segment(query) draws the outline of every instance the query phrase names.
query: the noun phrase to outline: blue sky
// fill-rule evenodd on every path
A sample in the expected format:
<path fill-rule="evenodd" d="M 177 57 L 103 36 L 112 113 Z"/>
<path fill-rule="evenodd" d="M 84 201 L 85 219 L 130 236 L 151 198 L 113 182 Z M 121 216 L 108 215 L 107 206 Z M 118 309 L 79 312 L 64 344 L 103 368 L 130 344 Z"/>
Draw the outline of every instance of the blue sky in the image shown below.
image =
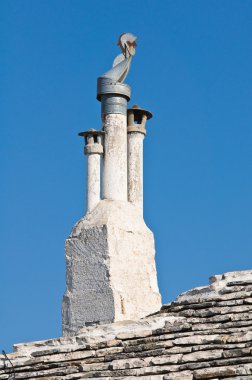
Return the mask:
<path fill-rule="evenodd" d="M 0 67 L 1 185 L 0 192 L 1 214 L 1 245 L 0 268 L 1 287 L 0 348 L 10 351 L 13 343 L 50 338 L 61 335 L 61 301 L 65 286 L 64 241 L 74 224 L 83 214 L 85 207 L 85 162 L 82 139 L 77 136 L 78 132 L 91 128 L 100 129 L 100 105 L 96 98 L 96 78 L 107 70 L 118 53 L 117 38 L 124 31 L 131 32 L 138 36 L 138 46 L 127 81 L 132 86 L 132 99 L 130 105 L 136 103 L 152 111 L 154 116 L 149 123 L 144 150 L 144 211 L 146 223 L 153 230 L 156 240 L 156 256 L 159 284 L 164 303 L 172 300 L 179 293 L 193 287 L 207 284 L 209 275 L 252 268 L 252 170 L 252 22 L 252 4 L 250 0 L 237 1 L 229 0 L 123 1 L 3 0 L 0 4 Z"/>

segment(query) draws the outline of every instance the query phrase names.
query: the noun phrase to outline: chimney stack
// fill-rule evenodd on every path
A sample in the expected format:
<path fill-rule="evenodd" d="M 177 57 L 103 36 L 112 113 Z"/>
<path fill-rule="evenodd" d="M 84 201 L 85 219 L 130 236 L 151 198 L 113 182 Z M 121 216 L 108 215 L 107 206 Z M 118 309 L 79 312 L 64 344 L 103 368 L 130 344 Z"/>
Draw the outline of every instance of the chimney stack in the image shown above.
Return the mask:
<path fill-rule="evenodd" d="M 102 137 L 105 133 L 102 131 L 97 131 L 93 129 L 87 130 L 89 131 L 79 133 L 79 136 L 84 136 L 85 140 L 84 154 L 87 155 L 87 177 L 86 184 L 87 182 L 86 201 L 86 212 L 88 213 L 96 207 L 100 200 L 100 158 L 103 153 Z"/>
<path fill-rule="evenodd" d="M 102 78 L 98 78 L 98 89 L 97 98 L 101 103 L 101 110 L 102 128 L 105 133 L 104 144 L 103 174 L 102 185 L 102 195 L 104 199 L 127 201 L 127 103 L 130 99 L 130 88 L 128 85 L 121 83 L 113 83 L 106 78 L 100 77 Z"/>
<path fill-rule="evenodd" d="M 127 111 L 127 103 L 130 99 L 131 90 L 129 86 L 123 83 L 128 73 L 132 58 L 135 53 L 136 37 L 129 33 L 125 33 L 118 38 L 122 53 L 114 61 L 112 69 L 98 78 L 97 97 L 101 104 L 102 131 L 89 130 L 79 134 L 85 137 L 85 153 L 87 157 L 87 213 L 74 226 L 65 244 L 66 258 L 66 291 L 63 298 L 62 315 L 63 335 L 75 335 L 85 326 L 127 320 L 136 320 L 158 311 L 161 306 L 161 299 L 158 287 L 156 274 L 154 238 L 152 233 L 145 223 L 143 217 L 143 141 L 146 131 L 145 127 L 147 119 L 151 118 L 151 113 L 135 106 Z M 100 199 L 100 162 L 102 158 L 102 199 Z"/>
<path fill-rule="evenodd" d="M 152 117 L 152 114 L 148 111 L 141 109 L 138 105 L 134 105 L 131 109 L 128 110 L 128 125 L 127 129 L 128 135 L 128 201 L 136 205 L 140 208 L 141 212 L 143 212 L 143 141 L 145 137 L 146 133 L 146 121 Z"/>

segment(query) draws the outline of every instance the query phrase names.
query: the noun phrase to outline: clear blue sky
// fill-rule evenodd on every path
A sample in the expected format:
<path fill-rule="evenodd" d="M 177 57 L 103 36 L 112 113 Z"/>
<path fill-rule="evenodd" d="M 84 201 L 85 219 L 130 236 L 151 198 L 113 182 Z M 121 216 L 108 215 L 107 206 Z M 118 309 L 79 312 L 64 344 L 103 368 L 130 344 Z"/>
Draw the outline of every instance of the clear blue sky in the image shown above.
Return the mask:
<path fill-rule="evenodd" d="M 252 0 L 235 0 L 113 1 L 25 0 L 21 1 L 3 0 L 0 4 L 0 62 L 1 188 L 0 192 L 1 212 L 1 239 L 0 276 L 1 282 L 0 349 L 11 350 L 12 343 L 57 337 L 61 334 L 61 301 L 65 286 L 64 241 L 74 224 L 83 214 L 85 206 L 85 162 L 82 139 L 77 136 L 78 132 L 91 128 L 100 128 L 100 105 L 96 98 L 96 78 L 110 67 L 114 58 L 119 52 L 116 42 L 122 32 L 128 31 L 138 36 L 138 47 L 127 82 L 132 86 L 132 104 L 136 103 L 151 110 L 154 116 L 149 125 L 145 143 L 145 162 L 144 175 L 145 203 L 144 210 L 146 222 L 155 233 L 159 284 L 164 303 L 174 299 L 177 294 L 190 288 L 206 284 L 210 275 L 227 271 L 248 269 L 252 267 L 252 69 Z"/>

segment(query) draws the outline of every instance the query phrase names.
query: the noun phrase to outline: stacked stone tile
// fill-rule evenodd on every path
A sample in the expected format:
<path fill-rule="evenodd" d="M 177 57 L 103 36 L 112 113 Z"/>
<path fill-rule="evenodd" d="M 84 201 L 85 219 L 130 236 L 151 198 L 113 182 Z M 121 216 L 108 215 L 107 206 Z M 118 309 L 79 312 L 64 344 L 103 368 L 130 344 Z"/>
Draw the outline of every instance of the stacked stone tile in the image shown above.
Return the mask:
<path fill-rule="evenodd" d="M 107 325 L 92 326 L 83 328 L 77 336 L 14 345 L 14 353 L 8 354 L 11 363 L 0 355 L 0 379 L 68 380 L 73 379 L 119 379 L 139 377 L 144 379 L 189 380 L 214 379 L 231 380 L 252 379 L 252 271 L 232 272 L 211 277 L 209 286 L 196 288 L 180 295 L 173 303 L 163 306 L 160 312 L 136 322 L 130 321 L 119 322 Z"/>

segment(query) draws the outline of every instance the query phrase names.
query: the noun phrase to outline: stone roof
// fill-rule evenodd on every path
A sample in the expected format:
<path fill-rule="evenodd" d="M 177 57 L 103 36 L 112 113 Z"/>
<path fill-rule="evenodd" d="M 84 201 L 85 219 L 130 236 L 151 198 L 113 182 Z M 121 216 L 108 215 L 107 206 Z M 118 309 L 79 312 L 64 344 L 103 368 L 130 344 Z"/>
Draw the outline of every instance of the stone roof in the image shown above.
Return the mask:
<path fill-rule="evenodd" d="M 189 380 L 214 379 L 231 380 L 252 379 L 252 271 L 228 272 L 227 274 L 210 277 L 210 286 L 196 288 L 182 294 L 171 304 L 163 306 L 160 312 L 142 319 L 137 322 L 130 321 L 119 322 L 107 325 L 92 326 L 83 328 L 77 336 L 60 338 L 43 341 L 19 344 L 14 345 L 14 353 L 7 354 L 14 367 L 15 377 L 9 361 L 5 360 L 4 356 L 0 354 L 0 379 L 18 379 L 55 380 L 86 379 L 90 378 L 103 379 L 116 379 L 140 377 L 144 379 Z"/>

